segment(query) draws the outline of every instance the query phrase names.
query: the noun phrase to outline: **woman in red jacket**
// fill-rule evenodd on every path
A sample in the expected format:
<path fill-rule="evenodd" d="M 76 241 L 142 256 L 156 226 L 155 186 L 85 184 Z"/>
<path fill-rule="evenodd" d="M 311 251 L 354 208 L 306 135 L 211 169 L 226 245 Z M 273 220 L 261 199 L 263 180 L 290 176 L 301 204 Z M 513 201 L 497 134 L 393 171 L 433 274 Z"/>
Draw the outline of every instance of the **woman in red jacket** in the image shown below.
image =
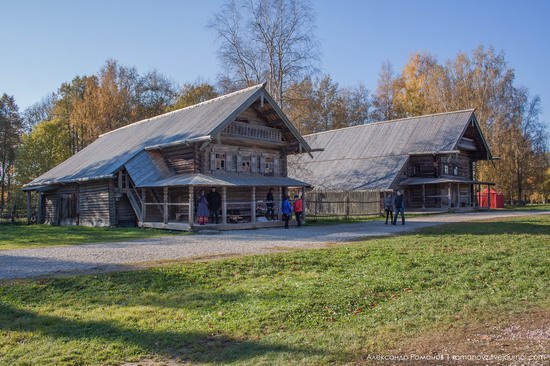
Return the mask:
<path fill-rule="evenodd" d="M 294 197 L 295 201 L 294 202 L 294 210 L 298 227 L 301 227 L 301 219 L 303 211 L 303 203 L 302 198 L 301 198 L 296 195 Z"/>

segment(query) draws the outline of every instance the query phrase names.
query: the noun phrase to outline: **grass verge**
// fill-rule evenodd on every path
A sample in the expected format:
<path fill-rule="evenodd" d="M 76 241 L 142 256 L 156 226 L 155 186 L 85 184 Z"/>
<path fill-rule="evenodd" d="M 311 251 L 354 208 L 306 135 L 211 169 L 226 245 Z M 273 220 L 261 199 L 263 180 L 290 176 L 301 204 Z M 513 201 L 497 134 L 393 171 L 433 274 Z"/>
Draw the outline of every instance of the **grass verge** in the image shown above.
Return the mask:
<path fill-rule="evenodd" d="M 70 245 L 86 244 L 104 242 L 110 242 L 148 238 L 170 235 L 183 235 L 183 233 L 177 233 L 164 230 L 133 228 L 106 228 L 75 226 L 26 225 L 15 225 L 7 224 L 0 226 L 0 250 Z"/>
<path fill-rule="evenodd" d="M 509 219 L 502 221 L 452 224 L 398 237 L 376 239 L 331 248 L 197 263 L 177 264 L 142 271 L 46 280 L 29 280 L 0 284 L 0 364 L 32 365 L 115 364 L 143 359 L 154 360 L 179 360 L 192 363 L 279 364 L 339 364 L 362 359 L 366 353 L 382 352 L 398 342 L 426 331 L 451 326 L 464 319 L 475 322 L 498 317 L 508 317 L 533 309 L 550 308 L 550 268 L 548 261 L 550 257 L 550 215 Z"/>

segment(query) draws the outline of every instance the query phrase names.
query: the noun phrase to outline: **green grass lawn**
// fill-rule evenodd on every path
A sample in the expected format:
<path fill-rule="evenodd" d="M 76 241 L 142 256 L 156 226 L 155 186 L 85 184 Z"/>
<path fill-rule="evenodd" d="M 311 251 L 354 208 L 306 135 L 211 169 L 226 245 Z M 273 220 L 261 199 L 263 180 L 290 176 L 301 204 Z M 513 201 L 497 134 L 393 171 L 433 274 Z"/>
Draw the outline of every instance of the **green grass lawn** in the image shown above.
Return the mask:
<path fill-rule="evenodd" d="M 509 205 L 505 205 L 505 208 L 511 210 L 529 210 L 546 211 L 546 210 L 550 211 L 550 204 L 528 204 L 524 206 Z"/>
<path fill-rule="evenodd" d="M 155 237 L 167 235 L 173 235 L 177 233 L 162 230 L 147 229 L 135 228 L 106 228 L 75 226 L 26 225 L 18 225 L 4 224 L 0 226 L 0 250 L 69 245 L 119 241 Z"/>
<path fill-rule="evenodd" d="M 401 340 L 417 336 L 422 332 L 456 325 L 465 320 L 471 322 L 507 317 L 530 310 L 550 308 L 550 215 L 509 219 L 505 221 L 452 224 L 409 235 L 371 240 L 324 249 L 164 266 L 141 271 L 45 280 L 29 280 L 0 284 L 0 365 L 59 365 L 92 364 L 110 365 L 143 359 L 182 360 L 195 364 L 216 363 L 283 365 L 339 364 L 361 359 L 366 353 L 381 352 Z"/>

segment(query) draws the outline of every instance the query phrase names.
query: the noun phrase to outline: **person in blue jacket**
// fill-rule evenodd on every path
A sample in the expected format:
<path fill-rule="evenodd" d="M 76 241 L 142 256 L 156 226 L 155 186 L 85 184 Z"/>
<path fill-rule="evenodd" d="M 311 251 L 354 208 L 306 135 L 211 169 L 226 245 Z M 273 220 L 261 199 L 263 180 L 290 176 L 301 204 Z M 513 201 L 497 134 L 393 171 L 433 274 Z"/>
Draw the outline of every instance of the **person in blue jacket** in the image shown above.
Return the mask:
<path fill-rule="evenodd" d="M 399 213 L 401 213 L 402 223 L 402 225 L 405 225 L 404 201 L 404 199 L 403 195 L 400 190 L 397 190 L 396 195 L 394 200 L 394 204 L 395 216 L 394 214 L 392 225 L 396 225 L 397 220 Z"/>
<path fill-rule="evenodd" d="M 292 213 L 292 207 L 290 203 L 290 197 L 287 195 L 283 196 L 282 207 L 281 213 L 282 212 L 283 219 L 285 222 L 285 229 L 289 229 L 289 221 L 291 217 Z"/>

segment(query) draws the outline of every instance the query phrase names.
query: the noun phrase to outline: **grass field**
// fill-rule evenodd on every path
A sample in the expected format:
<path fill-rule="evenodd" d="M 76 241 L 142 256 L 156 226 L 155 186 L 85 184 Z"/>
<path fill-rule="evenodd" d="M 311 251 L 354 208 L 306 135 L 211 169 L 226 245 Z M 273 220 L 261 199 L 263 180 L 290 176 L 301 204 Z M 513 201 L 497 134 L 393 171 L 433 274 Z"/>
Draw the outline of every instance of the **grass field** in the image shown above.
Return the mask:
<path fill-rule="evenodd" d="M 134 228 L 107 228 L 76 226 L 68 226 L 32 225 L 18 225 L 4 224 L 0 226 L 0 250 L 24 248 L 31 248 L 68 245 L 85 244 L 104 242 L 110 242 L 155 237 L 169 235 L 182 235 L 185 233 L 177 233 L 161 230 Z"/>
<path fill-rule="evenodd" d="M 529 210 L 546 211 L 550 211 L 550 204 L 536 204 L 530 205 L 532 204 L 528 204 L 524 206 L 509 205 L 505 205 L 505 208 L 511 210 L 517 210 L 522 211 Z"/>
<path fill-rule="evenodd" d="M 362 359 L 366 353 L 382 352 L 403 339 L 413 338 L 423 332 L 457 325 L 464 321 L 477 322 L 519 314 L 529 310 L 550 308 L 550 215 L 486 222 L 452 224 L 409 235 L 371 240 L 323 249 L 165 266 L 142 271 L 44 280 L 29 280 L 0 284 L 0 365 L 33 365 L 116 364 L 144 359 L 153 360 L 180 360 L 193 363 L 278 364 L 339 364 Z"/>

